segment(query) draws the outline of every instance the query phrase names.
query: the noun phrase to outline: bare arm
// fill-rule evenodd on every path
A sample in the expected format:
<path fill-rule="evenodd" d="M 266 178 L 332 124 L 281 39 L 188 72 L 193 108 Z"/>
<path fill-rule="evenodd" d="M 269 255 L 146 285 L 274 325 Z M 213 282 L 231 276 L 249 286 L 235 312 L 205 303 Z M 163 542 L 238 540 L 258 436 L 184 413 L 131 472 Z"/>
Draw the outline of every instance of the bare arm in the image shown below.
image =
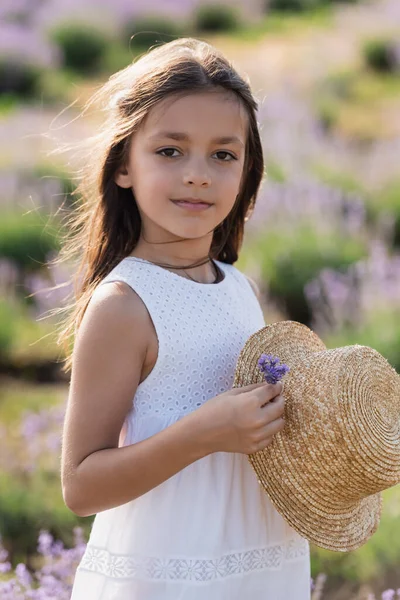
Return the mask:
<path fill-rule="evenodd" d="M 118 448 L 119 435 L 139 383 L 147 348 L 148 336 L 152 323 L 144 304 L 136 294 L 124 284 L 110 283 L 97 289 L 85 314 L 75 343 L 70 392 L 64 426 L 62 454 L 62 487 L 65 504 L 78 516 L 87 516 L 123 504 L 136 498 L 157 486 L 190 464 L 210 453 L 206 438 L 206 431 L 195 412 L 186 416 L 171 426 L 144 441 Z"/>
<path fill-rule="evenodd" d="M 207 454 L 200 433 L 196 427 L 196 419 L 194 414 L 189 414 L 178 422 L 146 440 L 124 447 L 99 450 L 88 457 L 78 466 L 76 484 L 79 491 L 70 508 L 74 512 L 80 516 L 89 516 L 96 513 L 128 502 L 144 494 L 162 483 L 190 464 Z"/>

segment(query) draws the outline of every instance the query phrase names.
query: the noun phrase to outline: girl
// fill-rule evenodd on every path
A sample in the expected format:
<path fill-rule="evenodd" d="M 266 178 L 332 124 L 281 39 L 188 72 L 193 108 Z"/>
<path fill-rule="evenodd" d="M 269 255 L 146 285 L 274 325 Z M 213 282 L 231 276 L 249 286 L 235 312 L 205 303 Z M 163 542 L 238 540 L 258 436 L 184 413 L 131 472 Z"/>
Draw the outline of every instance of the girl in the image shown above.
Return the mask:
<path fill-rule="evenodd" d="M 263 158 L 256 118 L 256 104 L 249 87 L 220 53 L 208 44 L 191 38 L 177 40 L 157 47 L 111 78 L 95 96 L 102 101 L 107 118 L 94 140 L 82 186 L 81 214 L 76 221 L 75 248 L 82 252 L 79 300 L 69 326 L 78 329 L 73 352 L 70 391 L 64 428 L 62 456 L 62 487 L 65 504 L 78 516 L 96 515 L 86 550 L 77 570 L 71 600 L 307 600 L 310 594 L 309 545 L 279 515 L 260 486 L 247 455 L 267 446 L 283 425 L 282 384 L 258 384 L 231 390 L 237 358 L 248 337 L 266 324 L 250 280 L 234 267 L 242 241 L 244 224 L 252 210 L 263 173 Z"/>

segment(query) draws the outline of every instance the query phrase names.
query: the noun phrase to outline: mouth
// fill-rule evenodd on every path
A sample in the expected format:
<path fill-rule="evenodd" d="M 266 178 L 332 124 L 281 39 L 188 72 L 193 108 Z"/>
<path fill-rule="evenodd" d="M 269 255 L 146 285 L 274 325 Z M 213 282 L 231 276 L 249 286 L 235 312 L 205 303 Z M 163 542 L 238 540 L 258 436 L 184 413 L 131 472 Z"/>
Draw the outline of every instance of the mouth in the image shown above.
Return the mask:
<path fill-rule="evenodd" d="M 171 200 L 174 204 L 182 208 L 185 208 L 189 210 L 204 210 L 213 205 L 200 199 L 190 198 L 181 198 L 183 199 Z"/>

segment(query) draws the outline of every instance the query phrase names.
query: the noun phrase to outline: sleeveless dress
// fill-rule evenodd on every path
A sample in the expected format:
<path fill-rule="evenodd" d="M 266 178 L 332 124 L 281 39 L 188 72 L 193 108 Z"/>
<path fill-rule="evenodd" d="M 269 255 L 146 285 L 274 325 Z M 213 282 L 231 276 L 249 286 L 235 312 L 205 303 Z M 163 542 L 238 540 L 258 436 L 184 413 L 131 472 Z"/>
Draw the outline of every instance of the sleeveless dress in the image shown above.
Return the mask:
<path fill-rule="evenodd" d="M 310 600 L 310 559 L 308 542 L 290 527 L 275 509 L 259 482 L 245 453 L 217 452 L 196 461 L 150 491 L 125 504 L 96 514 L 85 552 L 76 571 L 71 600 Z M 215 261 L 225 278 L 218 283 L 198 283 L 143 259 L 127 256 L 99 284 L 115 281 L 125 281 L 144 302 L 152 320 L 158 337 L 158 358 L 152 371 L 138 387 L 120 434 L 119 446 L 129 445 L 145 439 L 166 428 L 210 399 L 232 387 L 237 358 L 249 336 L 265 325 L 261 307 L 246 277 L 233 265 Z"/>

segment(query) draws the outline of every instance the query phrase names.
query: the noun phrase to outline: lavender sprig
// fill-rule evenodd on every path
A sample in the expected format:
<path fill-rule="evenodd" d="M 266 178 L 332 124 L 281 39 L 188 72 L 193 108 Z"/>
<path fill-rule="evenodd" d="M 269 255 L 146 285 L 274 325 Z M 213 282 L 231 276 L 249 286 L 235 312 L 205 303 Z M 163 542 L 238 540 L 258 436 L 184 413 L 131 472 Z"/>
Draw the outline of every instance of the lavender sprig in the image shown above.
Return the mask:
<path fill-rule="evenodd" d="M 283 363 L 279 364 L 281 360 L 277 357 L 270 355 L 262 354 L 258 362 L 258 366 L 261 371 L 264 375 L 265 379 L 267 383 L 274 384 L 281 380 L 286 373 L 290 371 L 290 369 L 287 365 Z"/>

